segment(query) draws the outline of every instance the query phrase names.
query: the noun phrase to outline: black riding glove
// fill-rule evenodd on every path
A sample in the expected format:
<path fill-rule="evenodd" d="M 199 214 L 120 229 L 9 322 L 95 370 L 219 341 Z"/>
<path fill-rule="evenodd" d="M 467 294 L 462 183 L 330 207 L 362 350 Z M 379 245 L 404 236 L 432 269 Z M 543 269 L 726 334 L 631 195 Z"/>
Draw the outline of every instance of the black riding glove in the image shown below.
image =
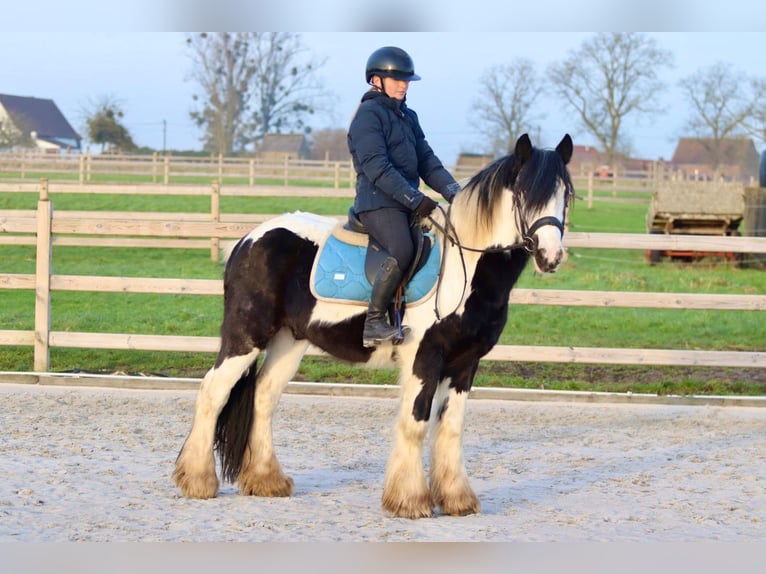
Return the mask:
<path fill-rule="evenodd" d="M 427 218 L 439 204 L 427 196 L 424 195 L 423 198 L 416 208 L 415 207 L 414 213 L 418 218 L 423 219 Z"/>

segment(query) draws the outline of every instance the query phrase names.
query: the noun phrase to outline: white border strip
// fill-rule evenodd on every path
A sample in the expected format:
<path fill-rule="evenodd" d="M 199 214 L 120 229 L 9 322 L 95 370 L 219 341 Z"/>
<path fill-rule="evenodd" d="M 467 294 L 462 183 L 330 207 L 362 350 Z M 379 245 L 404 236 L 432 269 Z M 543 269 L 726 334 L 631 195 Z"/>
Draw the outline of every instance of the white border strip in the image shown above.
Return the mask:
<path fill-rule="evenodd" d="M 766 407 L 766 396 L 743 396 L 663 395 L 577 391 L 565 391 L 484 387 L 474 387 L 469 396 L 476 399 L 549 402 L 645 404 L 660 405 L 717 406 Z M 147 376 L 107 375 L 76 373 L 0 372 L 0 383 L 58 386 L 76 386 L 156 390 L 197 390 L 202 379 Z M 289 383 L 286 392 L 292 394 L 376 398 L 399 398 L 399 387 L 395 385 L 348 384 L 294 381 Z"/>

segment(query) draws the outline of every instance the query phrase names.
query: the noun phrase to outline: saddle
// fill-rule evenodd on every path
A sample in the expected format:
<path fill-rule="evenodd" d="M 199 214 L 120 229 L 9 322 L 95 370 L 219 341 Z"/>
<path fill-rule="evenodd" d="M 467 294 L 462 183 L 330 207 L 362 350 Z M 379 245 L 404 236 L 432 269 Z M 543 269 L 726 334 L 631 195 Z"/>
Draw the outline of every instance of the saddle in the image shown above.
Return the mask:
<path fill-rule="evenodd" d="M 354 304 L 368 305 L 374 280 L 382 263 L 390 255 L 375 239 L 369 236 L 365 227 L 351 206 L 346 221 L 338 224 L 332 231 L 315 259 L 311 274 L 310 285 L 312 293 L 317 299 Z M 439 271 L 440 255 L 438 240 L 433 234 L 424 232 L 419 225 L 413 234 L 416 240 L 416 250 L 412 265 L 405 273 L 402 283 L 403 299 L 412 307 L 429 295 L 435 286 Z"/>

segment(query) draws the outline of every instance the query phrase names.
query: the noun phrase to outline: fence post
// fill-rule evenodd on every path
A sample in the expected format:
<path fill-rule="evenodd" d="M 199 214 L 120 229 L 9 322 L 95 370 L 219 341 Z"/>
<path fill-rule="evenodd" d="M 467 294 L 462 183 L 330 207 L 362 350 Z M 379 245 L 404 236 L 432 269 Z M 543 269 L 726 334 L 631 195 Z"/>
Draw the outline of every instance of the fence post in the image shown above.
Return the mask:
<path fill-rule="evenodd" d="M 255 167 L 255 163 L 254 159 L 251 158 L 249 161 L 249 186 L 252 187 L 254 186 Z"/>
<path fill-rule="evenodd" d="M 49 344 L 50 322 L 50 284 L 52 253 L 51 228 L 53 208 L 48 196 L 48 181 L 45 177 L 40 182 L 40 196 L 38 201 L 37 216 L 35 301 L 34 371 L 45 372 L 49 370 L 50 363 Z"/>
<path fill-rule="evenodd" d="M 215 181 L 212 183 L 211 196 L 211 214 L 213 222 L 220 222 L 220 181 Z M 219 261 L 220 245 L 220 238 L 214 236 L 211 240 L 211 259 L 214 263 Z"/>
<path fill-rule="evenodd" d="M 153 152 L 152 159 L 152 182 L 155 183 L 157 182 L 157 166 L 158 154 L 157 152 Z"/>
<path fill-rule="evenodd" d="M 169 182 L 170 162 L 170 158 L 167 156 L 165 156 L 164 161 L 164 177 L 163 181 L 166 186 Z"/>
<path fill-rule="evenodd" d="M 593 172 L 592 170 L 588 172 L 587 185 L 587 191 L 588 205 L 588 209 L 591 209 L 593 205 L 593 188 L 594 184 L 593 179 Z"/>
<path fill-rule="evenodd" d="M 289 157 L 285 155 L 284 160 L 284 186 L 286 187 L 288 186 L 289 174 Z"/>
<path fill-rule="evenodd" d="M 338 190 L 340 186 L 340 164 L 339 162 L 335 162 L 334 167 L 334 190 Z"/>
<path fill-rule="evenodd" d="M 85 157 L 81 152 L 79 155 L 79 181 L 80 185 L 83 185 L 85 176 Z"/>

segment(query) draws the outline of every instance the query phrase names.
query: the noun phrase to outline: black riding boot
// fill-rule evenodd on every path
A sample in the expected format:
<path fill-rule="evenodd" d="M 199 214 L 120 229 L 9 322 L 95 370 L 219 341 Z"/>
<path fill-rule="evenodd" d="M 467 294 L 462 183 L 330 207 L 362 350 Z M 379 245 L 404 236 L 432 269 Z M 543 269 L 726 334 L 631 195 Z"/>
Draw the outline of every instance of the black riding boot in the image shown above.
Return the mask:
<path fill-rule="evenodd" d="M 373 347 L 383 342 L 394 338 L 400 332 L 397 328 L 390 325 L 387 318 L 387 309 L 402 279 L 403 274 L 394 258 L 389 256 L 380 267 L 372 287 L 372 294 L 365 321 L 363 336 L 363 346 L 368 347 Z"/>

